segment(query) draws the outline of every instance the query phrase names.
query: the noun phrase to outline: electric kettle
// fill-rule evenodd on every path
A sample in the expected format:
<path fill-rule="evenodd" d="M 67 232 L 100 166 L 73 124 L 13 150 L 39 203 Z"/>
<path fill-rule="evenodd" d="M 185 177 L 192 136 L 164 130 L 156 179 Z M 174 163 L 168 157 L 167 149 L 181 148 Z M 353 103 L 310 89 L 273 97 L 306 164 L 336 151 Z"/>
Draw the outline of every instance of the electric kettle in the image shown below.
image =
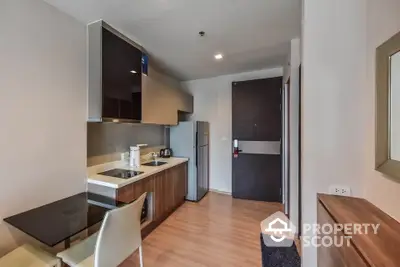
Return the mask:
<path fill-rule="evenodd" d="M 168 148 L 164 148 L 166 149 L 161 149 L 160 152 L 160 157 L 165 158 L 170 158 L 172 155 L 172 149 Z"/>

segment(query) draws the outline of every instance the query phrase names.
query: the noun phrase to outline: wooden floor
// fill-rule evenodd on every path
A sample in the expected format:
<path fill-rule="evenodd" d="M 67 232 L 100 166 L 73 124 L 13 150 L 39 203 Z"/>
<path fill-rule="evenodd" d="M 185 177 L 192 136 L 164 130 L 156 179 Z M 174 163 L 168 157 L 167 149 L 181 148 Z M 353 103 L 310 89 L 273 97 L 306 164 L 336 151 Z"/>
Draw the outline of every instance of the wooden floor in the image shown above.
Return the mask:
<path fill-rule="evenodd" d="M 275 212 L 282 211 L 282 205 L 277 203 L 268 203 L 233 199 L 229 196 L 213 193 L 209 193 L 200 203 L 187 202 L 174 213 L 145 239 L 143 243 L 144 267 L 220 267 L 233 266 L 242 267 L 261 266 L 260 241 L 260 222 Z M 120 265 L 124 267 L 139 266 L 136 254 Z"/>

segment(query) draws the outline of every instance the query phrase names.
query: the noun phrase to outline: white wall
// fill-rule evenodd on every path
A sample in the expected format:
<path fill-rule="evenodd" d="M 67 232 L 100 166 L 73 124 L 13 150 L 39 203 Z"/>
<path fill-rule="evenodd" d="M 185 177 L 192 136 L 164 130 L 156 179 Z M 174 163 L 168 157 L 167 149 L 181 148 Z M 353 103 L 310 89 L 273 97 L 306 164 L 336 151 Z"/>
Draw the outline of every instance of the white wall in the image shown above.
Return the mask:
<path fill-rule="evenodd" d="M 231 90 L 233 81 L 240 81 L 265 78 L 275 77 L 283 75 L 283 68 L 270 69 L 220 76 L 212 78 L 195 80 L 182 83 L 183 88 L 194 95 L 194 114 L 191 120 L 200 120 L 210 122 L 210 188 L 212 189 L 232 193 L 232 97 Z"/>
<path fill-rule="evenodd" d="M 0 112 L 2 115 L 0 137 L 0 256 L 14 247 L 16 243 L 22 243 L 26 237 L 21 232 L 10 227 L 3 222 L 3 218 L 86 190 L 86 153 L 86 49 L 85 26 L 50 6 L 39 0 L 1 0 L 0 5 Z"/>
<path fill-rule="evenodd" d="M 366 101 L 366 94 L 371 94 L 366 89 L 366 28 L 366 0 L 303 0 L 303 31 L 302 62 L 303 66 L 302 105 L 302 213 L 304 223 L 313 223 L 317 222 L 316 213 L 316 192 L 327 192 L 330 184 L 344 184 L 350 186 L 355 196 L 362 196 L 363 191 L 362 184 L 368 167 L 365 161 L 366 146 L 368 141 L 365 132 L 373 130 L 367 127 L 372 103 Z M 316 248 L 303 248 L 303 266 L 311 267 L 316 266 Z"/>
<path fill-rule="evenodd" d="M 330 184 L 343 184 L 351 187 L 355 196 L 364 197 L 395 218 L 400 220 L 400 212 L 397 205 L 400 192 L 400 185 L 374 171 L 375 109 L 375 51 L 376 47 L 400 30 L 400 2 L 396 0 L 335 0 L 303 0 L 303 9 L 302 63 L 303 67 L 302 122 L 302 184 L 303 216 L 304 222 L 316 222 L 316 192 L 327 192 Z M 303 248 L 303 266 L 316 266 L 316 249 Z"/>

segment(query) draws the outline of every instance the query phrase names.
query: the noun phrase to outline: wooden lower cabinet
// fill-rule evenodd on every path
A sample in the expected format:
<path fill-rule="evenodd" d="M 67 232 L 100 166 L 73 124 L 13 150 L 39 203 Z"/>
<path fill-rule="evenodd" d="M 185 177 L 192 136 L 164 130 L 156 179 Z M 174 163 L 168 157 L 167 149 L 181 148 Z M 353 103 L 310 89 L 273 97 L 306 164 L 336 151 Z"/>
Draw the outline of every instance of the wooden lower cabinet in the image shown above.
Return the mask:
<path fill-rule="evenodd" d="M 318 250 L 318 267 L 400 267 L 400 223 L 371 203 L 364 199 L 360 198 L 318 194 L 317 215 L 320 232 L 318 236 L 320 239 Z M 332 236 L 340 242 L 329 244 L 329 236 L 332 241 Z M 328 245 L 323 245 L 322 239 L 327 237 Z M 343 242 L 339 241 L 343 236 L 350 242 Z M 335 233 L 333 231 L 337 226 L 341 226 L 340 230 Z M 373 229 L 373 225 L 377 228 Z"/>
<path fill-rule="evenodd" d="M 151 176 L 145 178 L 132 184 L 128 185 L 117 190 L 116 195 L 117 200 L 126 203 L 132 202 L 145 192 L 151 194 L 152 201 L 149 204 L 149 209 L 152 214 L 152 221 L 148 226 L 143 229 L 142 234 L 144 236 L 148 234 L 180 206 L 184 203 L 187 192 L 187 163 L 183 163 Z"/>
<path fill-rule="evenodd" d="M 318 249 L 318 267 L 367 267 L 364 261 L 357 252 L 357 250 L 351 242 L 347 247 L 345 240 L 343 246 L 333 246 L 329 247 L 321 246 Z M 321 226 L 324 225 L 329 225 L 334 226 L 336 223 L 331 216 L 325 209 L 321 203 L 318 203 L 317 210 L 317 214 L 318 222 Z M 328 236 L 332 239 L 337 238 L 335 239 L 341 240 L 344 236 L 343 232 L 339 232 L 335 235 L 332 233 L 328 235 L 324 235 L 320 234 L 320 237 Z"/>
<path fill-rule="evenodd" d="M 169 188 L 168 188 L 171 193 L 169 200 L 169 208 L 168 206 L 169 211 L 174 210 L 176 206 L 180 206 L 184 201 L 186 194 L 186 188 L 185 190 L 187 176 L 186 176 L 185 172 L 186 168 L 185 169 L 186 163 L 185 165 L 181 165 L 176 168 L 172 168 L 167 170 L 166 173 L 167 180 L 169 184 Z"/>
<path fill-rule="evenodd" d="M 172 192 L 173 192 L 173 182 L 168 180 L 167 171 L 163 171 L 155 176 L 156 183 L 155 181 L 154 200 L 155 208 L 154 213 L 154 217 L 156 221 L 161 221 L 167 217 L 172 210 L 174 205 L 173 200 Z"/>

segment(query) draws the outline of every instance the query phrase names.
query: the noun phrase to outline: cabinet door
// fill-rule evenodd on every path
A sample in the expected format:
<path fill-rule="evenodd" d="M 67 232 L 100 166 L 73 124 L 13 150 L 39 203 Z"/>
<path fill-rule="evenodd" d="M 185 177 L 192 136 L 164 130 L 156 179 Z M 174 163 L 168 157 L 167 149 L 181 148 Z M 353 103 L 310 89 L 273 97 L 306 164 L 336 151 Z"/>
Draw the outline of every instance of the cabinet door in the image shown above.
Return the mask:
<path fill-rule="evenodd" d="M 133 184 L 130 184 L 116 190 L 116 199 L 121 202 L 126 203 L 130 203 L 134 200 L 133 189 Z"/>
<path fill-rule="evenodd" d="M 134 100 L 133 94 L 141 93 L 141 81 L 142 77 L 141 72 L 141 51 L 126 41 L 104 28 L 103 27 L 102 44 L 102 76 L 103 98 L 103 117 L 141 120 L 141 111 L 138 115 L 137 110 L 141 110 L 141 101 Z"/>
<path fill-rule="evenodd" d="M 325 267 L 366 267 L 371 265 L 366 264 L 364 260 L 360 255 L 357 250 L 351 241 L 349 246 L 346 245 L 346 241 L 344 241 L 344 245 L 340 247 L 332 246 L 328 247 L 322 246 L 318 247 L 318 266 Z M 318 201 L 317 210 L 317 217 L 319 225 L 335 225 L 336 223 L 331 216 L 326 210 L 324 206 Z M 327 235 L 323 234 L 318 235 L 322 240 L 325 236 L 329 236 L 329 240 L 334 240 L 336 237 L 339 241 L 344 238 L 344 234 L 341 230 L 336 234 L 331 233 Z"/>
<path fill-rule="evenodd" d="M 164 209 L 163 201 L 164 197 L 163 190 L 163 176 L 164 172 L 162 172 L 155 175 L 154 178 L 155 191 L 153 197 L 153 201 L 155 202 L 154 207 L 155 208 L 154 213 L 154 218 L 157 222 L 157 220 L 161 220 Z"/>
<path fill-rule="evenodd" d="M 138 198 L 145 192 L 150 193 L 155 191 L 154 187 L 155 176 L 151 176 L 143 179 L 134 183 L 128 185 L 121 188 L 117 189 L 117 200 L 126 203 L 130 203 L 137 199 Z"/>
<path fill-rule="evenodd" d="M 177 125 L 178 119 L 177 105 L 175 99 L 173 92 L 172 94 L 173 89 L 171 88 L 169 79 L 164 75 L 149 67 L 149 76 L 143 76 L 142 79 L 143 86 L 142 87 L 142 122 L 145 123 L 157 124 L 172 125 Z"/>
<path fill-rule="evenodd" d="M 184 174 L 184 198 L 186 198 L 186 196 L 188 193 L 188 163 L 184 163 L 183 166 L 184 164 L 184 170 L 183 168 Z"/>
<path fill-rule="evenodd" d="M 145 178 L 137 182 L 133 183 L 133 198 L 136 199 L 140 197 L 144 192 L 150 193 L 154 192 L 154 176 L 150 176 L 150 177 Z"/>
<path fill-rule="evenodd" d="M 185 166 L 186 165 L 182 164 L 168 170 L 169 176 L 169 180 L 172 185 L 172 188 L 170 189 L 172 193 L 171 195 L 173 196 L 171 205 L 173 209 L 177 208 L 184 200 L 186 195 L 186 191 L 185 186 L 186 186 L 185 177 L 186 179 L 185 172 Z"/>
<path fill-rule="evenodd" d="M 167 212 L 170 213 L 172 212 L 175 206 L 175 175 L 174 168 L 171 168 L 166 171 L 166 191 L 167 196 L 168 196 L 166 200 Z"/>
<path fill-rule="evenodd" d="M 193 113 L 193 96 L 185 92 L 179 88 L 176 88 L 175 90 L 177 105 L 178 110 L 181 111 L 189 113 Z"/>
<path fill-rule="evenodd" d="M 179 205 L 184 201 L 186 194 L 186 173 L 185 175 L 186 168 L 186 164 L 182 164 L 177 167 L 177 171 L 178 175 L 177 176 L 177 181 L 178 179 L 176 190 L 177 188 L 178 193 L 176 194 L 177 196 L 177 200 L 176 204 Z"/>
<path fill-rule="evenodd" d="M 154 179 L 155 187 L 154 197 L 155 205 L 155 220 L 162 220 L 166 215 L 168 211 L 168 199 L 171 197 L 167 191 L 167 181 L 166 170 L 155 175 Z"/>
<path fill-rule="evenodd" d="M 178 207 L 177 206 L 180 200 L 180 181 L 179 168 L 178 166 L 170 169 L 171 174 L 171 178 L 173 185 L 173 201 L 172 208 Z"/>

